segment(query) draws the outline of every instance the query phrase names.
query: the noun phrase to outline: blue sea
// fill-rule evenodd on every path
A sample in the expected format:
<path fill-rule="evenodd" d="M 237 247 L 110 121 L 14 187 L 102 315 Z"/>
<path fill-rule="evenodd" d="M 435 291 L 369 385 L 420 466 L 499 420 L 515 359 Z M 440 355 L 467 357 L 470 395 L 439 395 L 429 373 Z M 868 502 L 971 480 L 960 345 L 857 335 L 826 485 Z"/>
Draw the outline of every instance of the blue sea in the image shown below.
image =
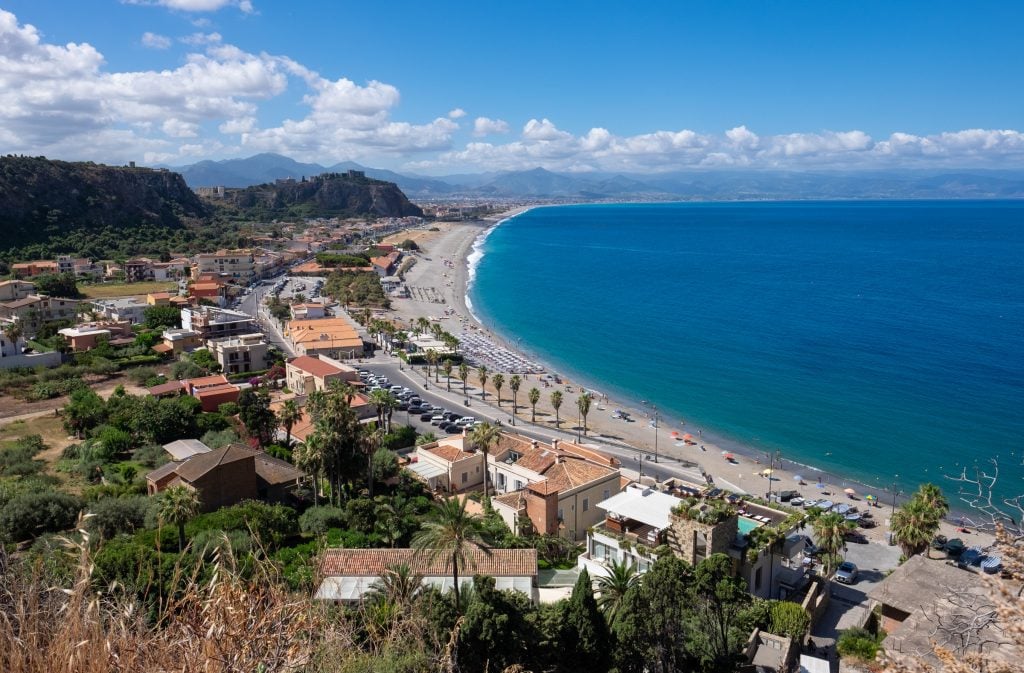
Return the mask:
<path fill-rule="evenodd" d="M 903 491 L 930 480 L 954 495 L 957 486 L 942 477 L 998 459 L 1001 494 L 1024 494 L 1024 202 L 914 202 L 793 202 L 590 205 L 536 208 L 505 222 L 486 236 L 470 293 L 476 315 L 514 344 L 569 376 L 617 399 L 654 404 L 671 425 L 685 418 L 685 430 L 758 451 L 781 451 L 783 458 L 857 480 L 880 491 L 896 481 Z"/>

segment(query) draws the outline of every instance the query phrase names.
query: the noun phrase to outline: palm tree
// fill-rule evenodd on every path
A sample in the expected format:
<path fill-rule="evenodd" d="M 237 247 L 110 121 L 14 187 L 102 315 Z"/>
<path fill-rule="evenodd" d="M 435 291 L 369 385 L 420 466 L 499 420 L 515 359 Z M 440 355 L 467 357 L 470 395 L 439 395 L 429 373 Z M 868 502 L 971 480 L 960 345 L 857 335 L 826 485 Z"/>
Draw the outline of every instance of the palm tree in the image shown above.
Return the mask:
<path fill-rule="evenodd" d="M 501 390 L 504 384 L 505 380 L 504 376 L 500 373 L 496 373 L 491 379 L 492 385 L 496 388 L 497 402 L 500 409 L 501 403 Z"/>
<path fill-rule="evenodd" d="M 528 392 L 528 399 L 531 405 L 532 412 L 531 415 L 531 423 L 535 423 L 536 406 L 540 399 L 541 393 L 538 388 L 532 387 Z"/>
<path fill-rule="evenodd" d="M 932 511 L 936 519 L 941 520 L 949 511 L 949 503 L 942 491 L 936 484 L 927 483 L 920 486 L 914 498 L 922 502 L 926 508 Z"/>
<path fill-rule="evenodd" d="M 441 342 L 444 331 L 441 325 L 437 323 L 432 323 L 430 327 L 431 332 L 434 338 Z"/>
<path fill-rule="evenodd" d="M 416 554 L 423 554 L 432 562 L 443 559 L 452 572 L 455 610 L 457 614 L 461 612 L 459 578 L 460 567 L 475 568 L 475 551 L 490 556 L 490 550 L 485 544 L 483 520 L 479 517 L 466 512 L 466 498 L 452 498 L 436 503 L 431 520 L 426 521 L 412 541 Z"/>
<path fill-rule="evenodd" d="M 305 441 L 296 448 L 293 454 L 293 459 L 298 467 L 311 476 L 313 485 L 314 506 L 318 506 L 318 502 L 320 482 L 325 468 L 325 448 L 322 435 L 314 433 L 308 436 Z"/>
<path fill-rule="evenodd" d="M 460 363 L 458 370 L 458 376 L 459 380 L 463 383 L 464 393 L 464 397 L 467 397 L 467 384 L 469 377 L 469 369 L 468 365 L 464 363 Z"/>
<path fill-rule="evenodd" d="M 894 541 L 899 544 L 905 556 L 909 557 L 918 554 L 927 549 L 939 526 L 939 518 L 935 517 L 935 512 L 922 500 L 914 497 L 898 509 L 891 517 L 891 529 Z"/>
<path fill-rule="evenodd" d="M 389 568 L 384 573 L 379 579 L 375 581 L 366 595 L 366 599 L 373 604 L 390 603 L 398 607 L 408 607 L 415 601 L 422 586 L 422 576 L 413 573 L 409 565 L 402 563 Z"/>
<path fill-rule="evenodd" d="M 447 358 L 445 358 L 442 364 L 442 367 L 446 377 L 447 385 L 447 391 L 450 392 L 451 388 L 451 376 L 453 368 L 453 364 L 451 360 Z"/>
<path fill-rule="evenodd" d="M 614 561 L 608 566 L 610 573 L 606 576 L 602 576 L 597 579 L 599 596 L 597 602 L 604 613 L 609 624 L 613 623 L 616 619 L 624 597 L 628 590 L 639 583 L 641 577 L 635 564 L 631 561 L 625 559 L 621 561 Z"/>
<path fill-rule="evenodd" d="M 560 426 L 559 409 L 563 400 L 563 396 L 561 392 L 556 390 L 551 393 L 550 398 L 550 402 L 556 413 L 556 428 Z"/>
<path fill-rule="evenodd" d="M 518 375 L 513 375 L 508 382 L 513 395 L 513 407 L 512 411 L 514 417 L 517 409 L 517 395 L 522 383 L 522 378 Z"/>
<path fill-rule="evenodd" d="M 429 378 L 430 372 L 430 366 L 435 366 L 435 383 L 437 380 L 437 375 L 436 366 L 439 360 L 439 356 L 437 352 L 433 349 L 428 349 L 425 355 L 427 363 L 427 375 Z"/>
<path fill-rule="evenodd" d="M 438 441 L 436 435 L 432 432 L 428 431 L 428 432 L 418 436 L 415 441 L 415 446 L 421 446 L 432 443 Z"/>
<path fill-rule="evenodd" d="M 3 328 L 3 332 L 16 348 L 19 340 L 23 335 L 23 330 L 19 321 L 13 321 L 5 324 Z"/>
<path fill-rule="evenodd" d="M 843 515 L 830 511 L 819 516 L 812 523 L 818 548 L 823 551 L 826 565 L 826 575 L 831 573 L 835 565 L 835 561 L 839 553 L 845 547 L 845 535 L 853 526 L 852 522 L 848 522 Z"/>
<path fill-rule="evenodd" d="M 425 317 L 422 316 L 416 319 L 416 326 L 419 334 L 424 335 L 429 331 L 430 325 L 430 321 Z"/>
<path fill-rule="evenodd" d="M 292 428 L 301 418 L 303 412 L 293 398 L 285 401 L 281 409 L 278 413 L 278 418 L 280 422 L 284 427 L 286 431 L 285 448 L 290 448 L 292 443 L 291 432 Z"/>
<path fill-rule="evenodd" d="M 578 410 L 582 419 L 583 429 L 583 435 L 586 436 L 587 432 L 587 417 L 590 410 L 592 397 L 590 393 L 582 392 L 578 398 L 577 402 Z"/>
<path fill-rule="evenodd" d="M 500 438 L 500 432 L 498 428 L 488 423 L 483 423 L 474 427 L 470 439 L 473 445 L 480 449 L 484 455 L 485 463 L 485 471 L 484 475 L 485 487 L 485 495 L 489 495 L 489 471 L 488 467 L 490 447 Z"/>
<path fill-rule="evenodd" d="M 185 532 L 185 524 L 192 518 L 198 514 L 200 507 L 200 503 L 197 492 L 191 488 L 181 485 L 168 488 L 160 495 L 157 510 L 159 520 L 163 523 L 174 523 L 178 530 L 178 546 L 179 554 L 183 551 L 186 543 Z"/>
<path fill-rule="evenodd" d="M 388 390 L 379 389 L 371 392 L 369 396 L 369 401 L 376 406 L 379 427 L 384 430 L 390 431 L 390 420 L 394 409 L 397 405 L 397 400 Z"/>
<path fill-rule="evenodd" d="M 482 399 L 486 399 L 486 393 L 485 386 L 488 379 L 488 368 L 484 365 L 480 365 L 477 370 L 479 380 L 481 384 L 481 395 Z"/>

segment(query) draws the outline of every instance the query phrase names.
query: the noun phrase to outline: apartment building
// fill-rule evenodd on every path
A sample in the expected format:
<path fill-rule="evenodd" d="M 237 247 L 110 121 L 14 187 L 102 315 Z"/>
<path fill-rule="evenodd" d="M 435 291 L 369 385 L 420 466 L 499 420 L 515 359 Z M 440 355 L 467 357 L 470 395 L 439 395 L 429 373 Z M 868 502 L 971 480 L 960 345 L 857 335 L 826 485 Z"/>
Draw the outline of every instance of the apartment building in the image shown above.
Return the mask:
<path fill-rule="evenodd" d="M 19 322 L 26 337 L 33 337 L 45 323 L 60 320 L 71 320 L 77 317 L 81 303 L 77 300 L 64 298 L 53 298 L 46 295 L 38 295 L 34 294 L 18 300 L 7 302 L 0 302 L 0 320 L 9 321 L 15 321 Z"/>
<path fill-rule="evenodd" d="M 193 277 L 197 278 L 204 274 L 215 274 L 219 276 L 228 278 L 234 283 L 241 285 L 248 285 L 256 278 L 254 254 L 252 250 L 236 250 L 222 250 L 212 253 L 201 253 L 196 255 L 193 267 Z"/>
<path fill-rule="evenodd" d="M 259 326 L 254 318 L 248 314 L 223 308 L 206 306 L 183 308 L 181 312 L 183 329 L 197 332 L 202 340 L 247 334 L 252 334 L 260 331 Z"/>
<path fill-rule="evenodd" d="M 253 333 L 207 340 L 206 344 L 208 349 L 221 366 L 224 373 L 233 374 L 265 370 L 267 366 L 267 357 L 269 346 L 261 333 Z"/>

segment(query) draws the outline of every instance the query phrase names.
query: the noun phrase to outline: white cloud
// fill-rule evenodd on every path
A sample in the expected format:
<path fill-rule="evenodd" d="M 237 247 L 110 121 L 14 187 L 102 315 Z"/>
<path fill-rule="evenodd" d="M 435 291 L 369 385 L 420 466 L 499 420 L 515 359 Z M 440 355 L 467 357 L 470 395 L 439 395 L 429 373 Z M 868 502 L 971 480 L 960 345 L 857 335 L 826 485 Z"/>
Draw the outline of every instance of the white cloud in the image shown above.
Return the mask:
<path fill-rule="evenodd" d="M 221 43 L 223 38 L 218 32 L 207 33 L 197 32 L 186 36 L 178 38 L 180 42 L 192 46 L 201 46 Z"/>
<path fill-rule="evenodd" d="M 510 126 L 506 121 L 499 119 L 492 119 L 485 117 L 477 117 L 474 121 L 474 128 L 473 135 L 479 137 L 490 135 L 505 134 L 510 131 Z"/>
<path fill-rule="evenodd" d="M 149 48 L 164 50 L 170 47 L 172 43 L 171 39 L 165 36 L 153 33 L 148 31 L 143 33 L 141 40 L 141 44 Z"/>
<path fill-rule="evenodd" d="M 877 140 L 857 129 L 759 135 L 745 124 L 714 133 L 682 128 L 623 135 L 601 126 L 584 131 L 567 131 L 545 116 L 526 120 L 518 137 L 495 138 L 512 130 L 510 123 L 500 118 L 475 117 L 471 131 L 475 139 L 464 145 L 453 144 L 466 111 L 455 107 L 431 120 L 396 119 L 402 93 L 393 85 L 378 81 L 359 83 L 344 77 L 327 77 L 287 56 L 248 52 L 225 42 L 219 33 L 203 32 L 179 38 L 191 51 L 173 66 L 162 70 L 112 71 L 101 53 L 87 43 L 48 44 L 34 26 L 20 24 L 14 14 L 0 9 L 0 144 L 5 151 L 119 163 L 135 158 L 172 163 L 187 158 L 217 158 L 261 151 L 277 151 L 299 159 L 331 163 L 343 159 L 406 166 L 428 171 L 521 169 L 536 167 L 575 172 L 601 171 L 652 172 L 698 167 L 808 168 L 1021 166 L 1024 161 L 1024 133 L 1010 129 L 969 129 L 924 135 L 899 130 Z M 276 110 L 298 104 L 298 113 L 274 116 L 267 100 L 282 99 Z M 183 7 L 212 7 L 218 0 L 174 0 Z M 162 47 L 165 36 L 147 33 L 142 43 Z"/>
<path fill-rule="evenodd" d="M 189 12 L 214 12 L 229 6 L 234 6 L 244 13 L 252 13 L 254 9 L 251 0 L 121 0 L 126 4 L 162 6 L 174 10 Z"/>

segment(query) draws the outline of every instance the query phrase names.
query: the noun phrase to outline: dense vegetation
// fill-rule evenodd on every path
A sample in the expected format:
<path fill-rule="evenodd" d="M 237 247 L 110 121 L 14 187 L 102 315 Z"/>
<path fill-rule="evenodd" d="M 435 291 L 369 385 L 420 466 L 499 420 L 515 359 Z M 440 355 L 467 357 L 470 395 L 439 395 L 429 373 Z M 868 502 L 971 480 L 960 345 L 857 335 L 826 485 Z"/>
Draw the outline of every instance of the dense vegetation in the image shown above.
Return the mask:
<path fill-rule="evenodd" d="M 366 215 L 389 217 L 422 216 L 422 211 L 408 200 L 394 183 L 337 173 L 326 173 L 318 176 L 298 181 L 264 184 L 226 192 L 223 208 L 234 215 L 262 221 L 284 218 L 300 218 L 320 216 L 336 216 L 343 217 Z"/>
<path fill-rule="evenodd" d="M 390 301 L 384 292 L 378 275 L 371 271 L 364 272 L 358 271 L 334 271 L 328 278 L 324 287 L 324 293 L 347 307 L 351 306 L 368 307 L 390 307 Z"/>

